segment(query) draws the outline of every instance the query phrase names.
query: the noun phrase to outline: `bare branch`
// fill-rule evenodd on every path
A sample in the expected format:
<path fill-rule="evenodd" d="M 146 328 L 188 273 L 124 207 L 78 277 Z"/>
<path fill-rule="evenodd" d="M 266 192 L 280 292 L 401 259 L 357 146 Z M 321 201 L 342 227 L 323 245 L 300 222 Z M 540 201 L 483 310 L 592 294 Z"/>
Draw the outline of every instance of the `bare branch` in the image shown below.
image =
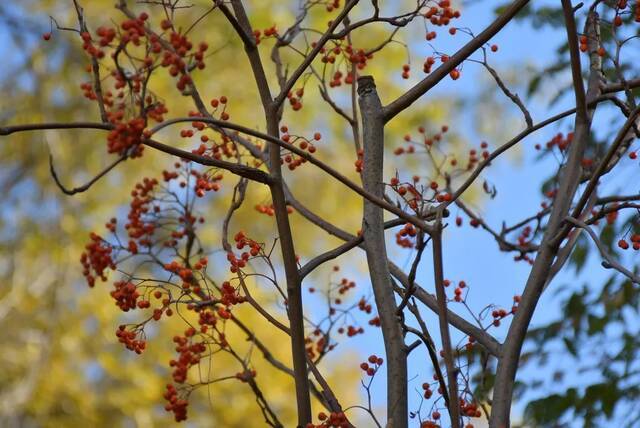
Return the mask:
<path fill-rule="evenodd" d="M 571 217 L 578 218 L 585 206 L 591 194 L 595 189 L 601 176 L 604 174 L 613 158 L 617 155 L 618 150 L 627 137 L 633 126 L 635 126 L 636 120 L 640 114 L 640 107 L 636 107 L 632 112 L 619 131 L 606 154 L 596 168 L 573 211 Z"/>
<path fill-rule="evenodd" d="M 241 178 L 234 188 L 231 204 L 223 222 L 222 231 L 222 246 L 224 250 L 228 252 L 232 251 L 232 248 L 229 242 L 228 237 L 228 232 L 229 224 L 233 215 L 241 206 L 245 199 L 247 186 L 248 182 L 243 178 Z"/>
<path fill-rule="evenodd" d="M 592 229 L 584 222 L 569 216 L 564 219 L 570 223 L 586 231 L 587 233 L 596 245 L 604 260 L 602 264 L 606 268 L 611 268 L 617 270 L 631 280 L 633 283 L 640 284 L 640 277 L 624 267 L 609 254 L 603 244 Z"/>
<path fill-rule="evenodd" d="M 507 7 L 502 14 L 490 25 L 483 31 L 475 37 L 453 55 L 449 57 L 448 61 L 444 63 L 407 92 L 386 106 L 384 108 L 384 121 L 388 122 L 422 96 L 448 75 L 452 71 L 478 49 L 487 42 L 512 20 L 517 13 L 529 3 L 529 0 L 516 0 Z"/>
<path fill-rule="evenodd" d="M 46 130 L 69 129 L 88 129 L 109 130 L 113 130 L 113 125 L 109 123 L 85 122 L 72 122 L 68 123 L 51 123 L 29 124 L 16 125 L 10 126 L 0 127 L 0 135 L 10 135 L 17 132 L 38 131 Z"/>
<path fill-rule="evenodd" d="M 412 215 L 363 189 L 338 171 L 305 151 L 274 136 L 260 132 L 250 128 L 224 121 L 206 117 L 190 117 L 186 118 L 178 118 L 167 120 L 158 125 L 150 130 L 150 136 L 162 129 L 175 123 L 199 121 L 213 124 L 221 128 L 231 129 L 266 141 L 288 150 L 305 159 L 310 163 L 318 167 L 349 188 L 370 201 L 403 219 L 421 229 L 428 230 L 429 226 L 423 220 Z"/>
<path fill-rule="evenodd" d="M 108 117 L 105 106 L 101 83 L 100 71 L 99 64 L 96 58 L 92 56 L 91 59 L 91 64 L 93 76 L 93 88 L 96 96 L 96 100 L 99 108 L 101 120 L 105 123 L 108 122 Z M 77 0 L 73 0 L 74 5 L 76 12 L 81 34 L 89 31 L 88 30 L 84 17 L 83 9 Z"/>
<path fill-rule="evenodd" d="M 533 121 L 530 113 L 518 95 L 510 91 L 498 74 L 495 69 L 492 68 L 485 59 L 482 63 L 495 80 L 497 85 L 502 91 L 521 111 L 523 115 L 528 128 L 533 128 Z"/>
<path fill-rule="evenodd" d="M 332 21 L 330 26 L 316 43 L 315 47 L 309 52 L 303 61 L 293 72 L 291 76 L 281 90 L 279 95 L 274 99 L 274 104 L 277 108 L 282 104 L 293 87 L 300 77 L 318 55 L 328 40 L 330 40 L 335 30 L 348 15 L 351 10 L 360 0 L 348 0 L 340 14 Z"/>
<path fill-rule="evenodd" d="M 141 143 L 154 149 L 186 159 L 190 160 L 198 164 L 220 168 L 242 177 L 265 184 L 269 184 L 271 180 L 267 173 L 261 170 L 244 165 L 216 159 L 211 157 L 203 156 L 199 155 L 161 143 L 152 139 L 144 139 Z M 18 132 L 65 129 L 89 129 L 110 130 L 114 129 L 114 125 L 109 123 L 81 122 L 73 123 L 51 123 L 31 124 L 0 127 L 0 135 L 9 135 Z"/>
<path fill-rule="evenodd" d="M 81 186 L 76 187 L 69 189 L 64 186 L 59 179 L 54 166 L 53 155 L 49 152 L 49 163 L 51 176 L 58 187 L 64 194 L 69 196 L 87 191 L 94 184 L 107 174 L 119 164 L 124 161 L 128 158 L 127 154 L 121 156 L 116 160 L 110 164 L 85 184 Z"/>
<path fill-rule="evenodd" d="M 431 234 L 433 249 L 433 259 L 435 286 L 438 308 L 439 325 L 445 364 L 447 370 L 447 374 L 449 397 L 450 402 L 449 411 L 452 428 L 459 428 L 461 424 L 458 394 L 458 387 L 457 382 L 458 370 L 455 365 L 450 335 L 447 306 L 447 299 L 444 287 L 443 253 L 442 250 L 442 230 L 441 217 L 437 217 L 436 222 L 435 229 Z"/>
<path fill-rule="evenodd" d="M 361 246 L 364 240 L 363 234 L 358 236 L 335 248 L 319 255 L 314 258 L 301 267 L 300 272 L 301 277 L 304 278 L 319 266 L 324 263 L 340 256 L 346 253 L 352 249 Z M 386 229 L 401 225 L 405 222 L 399 219 L 391 220 L 384 223 L 384 228 Z"/>
<path fill-rule="evenodd" d="M 471 336 L 491 354 L 497 357 L 501 355 L 501 344 L 487 332 L 479 328 L 453 312 L 449 310 L 448 319 L 452 326 L 464 333 Z M 351 241 L 358 238 L 352 235 L 320 217 L 301 203 L 288 191 L 288 201 L 295 210 L 309 221 L 324 230 L 328 233 L 345 241 Z M 416 284 L 415 297 L 436 314 L 438 310 L 437 299 L 422 288 Z M 388 262 L 390 272 L 402 285 L 406 290 L 410 287 L 407 275 L 403 271 L 402 269 L 390 260 Z M 404 290 L 398 288 L 394 290 L 400 296 L 404 295 Z M 362 248 L 362 244 L 358 245 Z"/>

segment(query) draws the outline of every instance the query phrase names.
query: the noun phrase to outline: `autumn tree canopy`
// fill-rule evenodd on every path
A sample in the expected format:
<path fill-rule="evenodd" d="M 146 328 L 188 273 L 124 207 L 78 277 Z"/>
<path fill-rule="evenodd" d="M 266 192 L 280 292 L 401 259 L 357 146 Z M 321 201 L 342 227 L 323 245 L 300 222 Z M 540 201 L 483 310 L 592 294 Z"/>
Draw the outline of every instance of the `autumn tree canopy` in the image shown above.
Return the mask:
<path fill-rule="evenodd" d="M 415 427 L 601 426 L 602 422 L 633 426 L 640 421 L 637 353 L 638 275 L 633 256 L 640 249 L 639 196 L 636 186 L 638 121 L 636 56 L 640 10 L 638 1 L 411 1 L 308 0 L 302 1 L 182 0 L 96 2 L 42 0 L 0 6 L 6 50 L 0 113 L 0 184 L 4 200 L 0 226 L 0 319 L 3 323 L 0 419 L 9 426 L 161 426 L 188 421 L 200 426 Z M 529 57 L 546 46 L 546 57 Z"/>

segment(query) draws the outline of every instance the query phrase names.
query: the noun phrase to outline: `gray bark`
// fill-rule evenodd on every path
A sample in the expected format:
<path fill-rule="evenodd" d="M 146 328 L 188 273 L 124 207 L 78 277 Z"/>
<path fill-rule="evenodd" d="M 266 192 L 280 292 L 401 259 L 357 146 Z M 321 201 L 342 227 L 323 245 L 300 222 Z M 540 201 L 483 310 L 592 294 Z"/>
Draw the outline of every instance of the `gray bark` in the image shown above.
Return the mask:
<path fill-rule="evenodd" d="M 407 386 L 407 357 L 401 325 L 396 315 L 396 305 L 387 258 L 384 231 L 383 209 L 365 198 L 363 217 L 363 228 L 364 244 L 376 305 L 380 319 L 386 354 L 387 384 L 387 403 L 388 427 L 399 428 L 406 427 L 408 423 Z M 384 196 L 383 173 L 384 155 L 384 123 L 382 106 L 372 76 L 363 76 L 358 79 L 359 106 L 361 111 L 364 153 L 364 164 L 362 176 L 363 186 L 365 190 L 381 198 Z"/>

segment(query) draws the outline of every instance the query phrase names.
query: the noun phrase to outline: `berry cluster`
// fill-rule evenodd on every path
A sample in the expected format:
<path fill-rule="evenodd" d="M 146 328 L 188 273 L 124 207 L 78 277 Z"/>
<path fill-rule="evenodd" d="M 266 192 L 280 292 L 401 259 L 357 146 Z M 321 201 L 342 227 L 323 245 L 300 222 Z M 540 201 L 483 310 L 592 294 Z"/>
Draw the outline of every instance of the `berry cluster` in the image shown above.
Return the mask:
<path fill-rule="evenodd" d="M 373 377 L 383 364 L 383 359 L 374 355 L 370 355 L 366 362 L 362 362 L 360 365 L 360 369 L 364 371 L 368 376 Z"/>
<path fill-rule="evenodd" d="M 634 234 L 630 237 L 631 244 L 633 249 L 636 250 L 640 249 L 640 235 Z M 624 250 L 626 250 L 630 248 L 629 242 L 626 239 L 622 238 L 617 243 L 618 247 Z"/>
<path fill-rule="evenodd" d="M 204 197 L 206 193 L 212 191 L 217 192 L 220 188 L 219 180 L 220 182 L 224 176 L 221 174 L 216 174 L 214 175 L 206 173 L 201 173 L 195 170 L 192 170 L 191 173 L 195 180 L 194 188 L 194 192 L 197 197 Z"/>
<path fill-rule="evenodd" d="M 236 373 L 235 377 L 242 382 L 245 383 L 249 382 L 252 379 L 256 377 L 257 373 L 255 369 L 247 369 L 243 371 Z"/>
<path fill-rule="evenodd" d="M 415 227 L 410 223 L 406 223 L 396 234 L 396 241 L 397 245 L 403 248 L 413 248 L 415 244 L 411 238 L 415 238 L 417 235 L 417 231 Z"/>
<path fill-rule="evenodd" d="M 196 328 L 190 327 L 185 330 L 184 336 L 175 335 L 173 341 L 176 345 L 175 351 L 179 353 L 179 358 L 170 360 L 169 365 L 174 368 L 172 376 L 175 383 L 182 384 L 187 380 L 188 369 L 192 366 L 199 364 L 202 355 L 207 349 L 204 342 L 197 342 L 193 341 L 193 338 L 196 333 Z"/>
<path fill-rule="evenodd" d="M 343 412 L 332 412 L 328 415 L 323 412 L 318 413 L 318 418 L 321 423 L 316 425 L 312 423 L 308 423 L 305 428 L 346 428 L 350 426 L 348 420 Z"/>
<path fill-rule="evenodd" d="M 513 305 L 510 311 L 506 311 L 505 309 L 496 309 L 491 312 L 493 319 L 492 325 L 496 327 L 500 326 L 502 319 L 510 315 L 514 315 L 517 312 L 518 306 L 521 300 L 521 296 L 517 295 L 513 297 Z"/>
<path fill-rule="evenodd" d="M 125 345 L 126 348 L 133 351 L 137 354 L 141 354 L 146 347 L 146 341 L 142 339 L 137 339 L 138 335 L 137 331 L 131 330 L 127 330 L 125 325 L 120 325 L 116 331 L 116 337 L 118 337 L 119 342 Z"/>
<path fill-rule="evenodd" d="M 137 300 L 140 294 L 133 283 L 128 281 L 115 281 L 114 286 L 115 290 L 110 292 L 111 297 L 116 301 L 116 304 L 122 311 L 127 312 L 132 309 L 135 309 L 137 305 Z M 146 307 L 145 303 L 142 307 Z"/>
<path fill-rule="evenodd" d="M 164 407 L 166 411 L 170 411 L 174 413 L 175 421 L 179 422 L 183 421 L 187 419 L 187 414 L 188 400 L 184 399 L 180 399 L 178 396 L 178 392 L 174 385 L 170 384 L 167 384 L 166 391 L 163 396 L 168 402 Z"/>
<path fill-rule="evenodd" d="M 125 225 L 129 238 L 137 240 L 141 245 L 149 246 L 151 242 L 150 240 L 155 231 L 156 226 L 154 221 L 144 217 L 151 211 L 155 212 L 160 209 L 152 206 L 155 200 L 154 190 L 158 184 L 158 180 L 145 177 L 141 182 L 137 183 L 131 193 L 132 200 L 130 204 L 130 209 L 127 217 L 128 221 Z"/>
<path fill-rule="evenodd" d="M 253 34 L 256 45 L 259 45 L 262 40 L 268 38 L 272 38 L 270 37 L 277 38 L 278 36 L 278 31 L 275 25 L 272 26 L 263 30 L 258 29 L 254 29 Z"/>
<path fill-rule="evenodd" d="M 425 399 L 429 399 L 432 397 L 433 393 L 432 389 L 431 391 L 431 385 L 428 383 L 426 382 L 422 384 L 423 394 L 423 395 Z"/>
<path fill-rule="evenodd" d="M 229 113 L 226 111 L 228 102 L 228 98 L 224 95 L 217 98 L 213 98 L 210 102 L 210 104 L 213 109 L 212 114 L 218 114 L 221 120 L 228 120 L 230 117 Z M 194 128 L 198 128 L 196 129 L 201 130 L 205 127 L 198 123 L 194 124 Z M 196 112 L 193 112 L 192 115 L 197 116 L 200 114 Z"/>
<path fill-rule="evenodd" d="M 359 149 L 357 152 L 357 158 L 355 162 L 354 163 L 355 169 L 357 173 L 361 173 L 363 170 L 363 159 L 364 153 L 363 149 Z"/>
<path fill-rule="evenodd" d="M 119 122 L 117 118 L 122 115 L 112 115 L 111 121 L 116 127 L 108 133 L 107 139 L 108 153 L 115 153 L 121 155 L 125 154 L 131 148 L 130 157 L 134 158 L 142 156 L 143 146 L 141 144 L 144 130 L 146 125 L 144 119 L 140 118 L 134 118 L 126 122 Z"/>
<path fill-rule="evenodd" d="M 461 302 L 465 299 L 462 297 L 463 291 L 467 286 L 465 281 L 460 281 L 457 286 L 454 290 L 454 301 L 459 302 Z"/>
<path fill-rule="evenodd" d="M 317 337 L 317 340 L 315 340 L 311 337 L 307 336 L 305 339 L 305 347 L 307 354 L 312 361 L 319 357 L 325 354 L 331 350 L 335 348 L 335 344 L 329 345 L 327 335 L 317 328 L 313 332 L 313 336 Z"/>
<path fill-rule="evenodd" d="M 106 276 L 104 272 L 107 268 L 111 269 L 115 269 L 115 263 L 111 256 L 113 248 L 99 236 L 92 232 L 90 235 L 91 242 L 84 247 L 86 251 L 81 254 L 80 260 L 83 267 L 83 274 L 90 288 L 95 285 L 95 278 L 97 277 L 106 282 Z"/>
<path fill-rule="evenodd" d="M 566 136 L 562 133 L 558 133 L 550 140 L 545 144 L 546 149 L 550 150 L 556 146 L 561 152 L 566 150 L 570 144 L 573 139 L 573 132 L 569 132 Z M 540 144 L 536 144 L 535 147 L 536 150 L 540 150 L 542 148 Z"/>
<path fill-rule="evenodd" d="M 329 0 L 326 5 L 326 8 L 327 12 L 331 12 L 339 8 L 340 6 L 340 0 Z"/>
<path fill-rule="evenodd" d="M 305 150 L 311 154 L 315 153 L 317 149 L 312 141 L 316 142 L 321 140 L 321 134 L 318 132 L 314 133 L 313 139 L 307 139 L 303 137 L 290 135 L 289 130 L 287 126 L 281 126 L 280 131 L 282 133 L 281 140 L 285 142 L 293 145 L 297 144 L 300 149 Z M 308 161 L 304 158 L 291 153 L 285 153 L 281 160 L 281 164 L 287 164 L 287 167 L 292 171 Z"/>
<path fill-rule="evenodd" d="M 245 249 L 245 247 L 249 246 L 249 251 L 244 251 L 241 253 L 239 258 L 232 252 L 228 252 L 227 259 L 231 265 L 230 270 L 232 273 L 236 273 L 240 269 L 245 267 L 248 260 L 252 257 L 256 257 L 260 255 L 262 251 L 262 245 L 246 236 L 242 230 L 234 236 L 234 240 L 236 243 L 236 247 L 239 251 Z"/>
<path fill-rule="evenodd" d="M 246 301 L 246 297 L 239 294 L 237 289 L 231 285 L 230 281 L 223 281 L 221 288 L 221 294 L 220 303 L 228 307 L 234 305 L 243 303 Z"/>

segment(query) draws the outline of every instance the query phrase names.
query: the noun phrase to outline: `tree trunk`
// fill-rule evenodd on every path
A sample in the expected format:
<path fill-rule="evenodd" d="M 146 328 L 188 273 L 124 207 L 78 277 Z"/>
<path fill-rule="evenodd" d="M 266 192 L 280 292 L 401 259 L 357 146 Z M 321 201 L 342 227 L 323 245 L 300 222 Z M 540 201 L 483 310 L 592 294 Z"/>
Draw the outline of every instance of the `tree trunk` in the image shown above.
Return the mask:
<path fill-rule="evenodd" d="M 388 427 L 399 428 L 406 427 L 408 423 L 407 382 L 407 357 L 401 325 L 396 315 L 397 307 L 390 278 L 384 234 L 383 209 L 365 198 L 362 231 L 364 238 L 364 245 L 377 309 L 380 320 L 386 355 L 387 383 L 387 407 Z M 361 109 L 364 153 L 364 162 L 362 178 L 365 190 L 381 198 L 384 196 L 383 173 L 384 145 L 384 126 L 382 106 L 372 76 L 363 76 L 358 79 L 359 104 Z"/>

